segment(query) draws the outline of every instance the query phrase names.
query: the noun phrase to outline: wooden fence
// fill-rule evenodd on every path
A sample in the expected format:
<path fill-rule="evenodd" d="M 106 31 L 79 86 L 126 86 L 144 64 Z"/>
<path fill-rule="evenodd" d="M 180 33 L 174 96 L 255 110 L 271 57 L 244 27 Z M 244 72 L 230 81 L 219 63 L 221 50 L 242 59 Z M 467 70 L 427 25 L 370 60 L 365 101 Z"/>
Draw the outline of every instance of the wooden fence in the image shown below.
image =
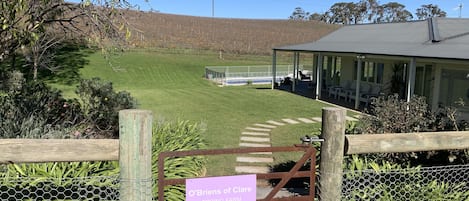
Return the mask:
<path fill-rule="evenodd" d="M 50 162 L 71 162 L 94 161 L 119 161 L 120 171 L 120 200 L 127 201 L 148 201 L 152 200 L 151 186 L 151 142 L 153 117 L 151 112 L 146 110 L 123 110 L 119 112 L 119 139 L 4 139 L 0 140 L 0 163 L 27 163 Z"/>
<path fill-rule="evenodd" d="M 129 201 L 152 200 L 151 185 L 151 142 L 153 117 L 150 111 L 142 110 L 124 110 L 119 112 L 119 128 L 120 140 L 102 139 L 0 139 L 0 163 L 21 163 L 54 162 L 105 161 L 119 160 L 120 170 L 120 200 Z M 346 110 L 335 108 L 323 108 L 322 132 L 321 136 L 324 140 L 321 149 L 320 173 L 321 177 L 321 200 L 340 200 L 341 193 L 343 156 L 347 154 L 370 153 L 388 153 L 456 149 L 469 149 L 469 131 L 461 132 L 441 132 L 394 134 L 356 135 L 345 135 L 346 122 L 345 118 Z"/>
<path fill-rule="evenodd" d="M 324 140 L 321 149 L 320 175 L 321 177 L 321 200 L 340 200 L 342 181 L 342 166 L 344 155 L 367 153 L 389 153 L 410 152 L 442 150 L 469 149 L 469 131 L 457 132 L 436 132 L 414 133 L 377 134 L 363 135 L 345 135 L 345 130 L 346 126 L 345 121 L 345 110 L 337 108 L 323 108 L 322 132 L 321 136 Z"/>

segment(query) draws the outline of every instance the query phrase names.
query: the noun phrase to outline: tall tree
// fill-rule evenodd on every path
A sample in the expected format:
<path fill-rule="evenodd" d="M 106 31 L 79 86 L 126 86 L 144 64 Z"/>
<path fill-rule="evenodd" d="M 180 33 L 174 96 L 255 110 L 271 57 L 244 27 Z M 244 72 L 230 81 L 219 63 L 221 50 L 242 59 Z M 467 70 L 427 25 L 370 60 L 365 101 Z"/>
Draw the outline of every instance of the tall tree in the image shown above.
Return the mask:
<path fill-rule="evenodd" d="M 64 2 L 64 0 L 23 0 L 19 1 L 3 1 L 0 4 L 0 19 L 2 22 L 0 29 L 0 63 L 7 58 L 12 58 L 12 67 L 15 68 L 15 54 L 21 55 L 23 51 L 31 53 L 32 54 L 23 56 L 31 56 L 37 55 L 36 59 L 41 57 L 46 52 L 37 48 L 50 48 L 52 44 L 56 43 L 55 39 L 57 35 L 70 36 L 83 39 L 101 47 L 105 47 L 109 45 L 116 45 L 120 41 L 124 41 L 125 37 L 129 34 L 128 26 L 121 12 L 120 8 L 124 8 L 130 5 L 126 0 L 83 0 L 77 4 Z M 39 62 L 31 62 L 32 65 L 37 64 L 35 68 L 39 66 Z M 52 34 L 43 34 L 50 29 Z M 42 38 L 51 36 L 53 38 Z"/>
<path fill-rule="evenodd" d="M 377 23 L 390 22 L 400 22 L 409 21 L 413 19 L 412 13 L 405 9 L 405 6 L 399 3 L 395 2 L 390 2 L 388 3 L 380 6 L 378 10 L 378 14 Z"/>
<path fill-rule="evenodd" d="M 341 2 L 333 4 L 329 10 L 331 21 L 331 23 L 336 24 L 354 24 L 358 22 L 359 21 L 359 17 L 360 15 L 355 3 L 351 2 L 345 3 L 347 2 Z"/>
<path fill-rule="evenodd" d="M 425 4 L 427 5 L 422 5 L 421 7 L 417 9 L 415 14 L 419 20 L 423 20 L 428 18 L 437 17 L 446 17 L 447 13 L 439 8 L 438 5 L 430 4 Z"/>
<path fill-rule="evenodd" d="M 363 21 L 370 22 L 376 22 L 376 19 L 378 15 L 380 5 L 379 4 L 377 0 L 361 0 L 357 3 L 356 7 L 360 10 L 361 18 Z"/>
<path fill-rule="evenodd" d="M 289 18 L 291 20 L 308 20 L 309 13 L 304 10 L 300 7 L 296 7 L 292 14 Z"/>

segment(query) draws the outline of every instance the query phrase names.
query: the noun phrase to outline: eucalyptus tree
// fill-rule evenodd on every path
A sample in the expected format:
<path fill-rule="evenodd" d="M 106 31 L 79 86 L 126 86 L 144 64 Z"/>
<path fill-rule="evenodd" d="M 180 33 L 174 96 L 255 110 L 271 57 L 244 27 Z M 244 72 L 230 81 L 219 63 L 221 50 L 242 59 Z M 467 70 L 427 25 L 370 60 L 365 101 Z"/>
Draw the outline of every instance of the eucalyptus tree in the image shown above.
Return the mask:
<path fill-rule="evenodd" d="M 363 22 L 375 22 L 380 10 L 380 6 L 377 0 L 360 0 L 356 5 L 357 9 L 361 10 L 360 11 L 359 13 L 361 16 L 361 20 L 362 18 Z"/>
<path fill-rule="evenodd" d="M 360 10 L 358 9 L 357 8 L 355 3 L 351 2 L 341 2 L 333 4 L 329 10 L 330 18 L 331 23 L 336 24 L 357 24 L 360 20 Z"/>
<path fill-rule="evenodd" d="M 305 10 L 300 7 L 296 7 L 292 14 L 289 18 L 291 20 L 308 20 L 309 16 L 309 13 L 305 11 Z"/>
<path fill-rule="evenodd" d="M 129 25 L 122 14 L 123 10 L 132 6 L 125 0 L 82 0 L 78 3 L 69 3 L 62 0 L 22 0 L 20 1 L 2 1 L 0 4 L 0 19 L 1 23 L 0 32 L 0 63 L 4 62 L 7 58 L 11 58 L 11 68 L 16 68 L 16 55 L 25 56 L 27 61 L 33 61 L 30 62 L 33 69 L 39 67 L 41 63 L 48 63 L 39 60 L 47 59 L 51 58 L 43 55 L 55 45 L 65 39 L 79 39 L 88 43 L 102 48 L 119 45 L 130 35 Z"/>
<path fill-rule="evenodd" d="M 425 4 L 427 5 L 422 5 L 420 8 L 416 9 L 416 16 L 419 20 L 423 20 L 428 18 L 437 17 L 446 17 L 447 13 L 441 9 L 440 9 L 438 5 L 430 4 Z"/>
<path fill-rule="evenodd" d="M 405 5 L 395 2 L 389 2 L 389 3 L 381 5 L 378 9 L 378 14 L 377 23 L 396 22 L 403 22 L 412 20 L 413 16 L 412 15 L 409 11 L 405 9 Z"/>

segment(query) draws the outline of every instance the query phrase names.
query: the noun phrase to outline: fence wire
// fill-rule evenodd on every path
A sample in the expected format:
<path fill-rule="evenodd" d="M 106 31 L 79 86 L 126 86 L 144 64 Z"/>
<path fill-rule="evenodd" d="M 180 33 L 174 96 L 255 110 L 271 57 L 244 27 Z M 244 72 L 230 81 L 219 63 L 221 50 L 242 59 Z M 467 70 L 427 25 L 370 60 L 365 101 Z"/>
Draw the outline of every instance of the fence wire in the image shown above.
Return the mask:
<path fill-rule="evenodd" d="M 342 200 L 350 201 L 373 200 L 384 200 L 388 201 L 393 200 L 421 201 L 432 200 L 456 200 L 465 201 L 469 200 L 469 165 L 458 165 L 454 166 L 446 166 L 404 169 L 398 170 L 374 170 L 352 171 L 344 172 L 342 190 Z"/>
<path fill-rule="evenodd" d="M 43 177 L 39 178 L 27 177 L 5 178 L 0 178 L 0 200 L 10 201 L 23 200 L 90 200 L 94 201 L 103 200 L 119 200 L 119 183 L 118 175 L 114 176 L 102 177 L 65 178 L 58 179 L 56 178 L 47 178 Z"/>

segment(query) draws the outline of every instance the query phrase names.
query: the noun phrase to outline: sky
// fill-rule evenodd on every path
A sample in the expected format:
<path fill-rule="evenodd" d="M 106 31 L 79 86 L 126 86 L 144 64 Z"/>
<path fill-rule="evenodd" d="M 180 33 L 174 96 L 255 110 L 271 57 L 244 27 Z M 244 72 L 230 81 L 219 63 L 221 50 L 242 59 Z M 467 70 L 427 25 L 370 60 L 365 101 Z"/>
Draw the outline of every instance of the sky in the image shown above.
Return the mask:
<path fill-rule="evenodd" d="M 140 10 L 147 11 L 151 9 L 163 13 L 197 16 L 212 17 L 212 2 L 213 4 L 214 17 L 227 18 L 269 19 L 288 19 L 296 7 L 301 7 L 306 11 L 312 13 L 317 12 L 322 13 L 328 10 L 334 3 L 341 2 L 357 2 L 360 0 L 346 0 L 342 1 L 334 0 L 128 0 L 133 4 L 138 5 Z M 443 10 L 447 12 L 447 17 L 459 17 L 459 4 L 463 5 L 461 17 L 469 18 L 469 0 L 406 0 L 404 1 L 396 1 L 406 6 L 407 10 L 414 14 L 416 9 L 425 4 L 436 4 Z M 383 4 L 390 2 L 382 0 L 378 3 Z"/>

